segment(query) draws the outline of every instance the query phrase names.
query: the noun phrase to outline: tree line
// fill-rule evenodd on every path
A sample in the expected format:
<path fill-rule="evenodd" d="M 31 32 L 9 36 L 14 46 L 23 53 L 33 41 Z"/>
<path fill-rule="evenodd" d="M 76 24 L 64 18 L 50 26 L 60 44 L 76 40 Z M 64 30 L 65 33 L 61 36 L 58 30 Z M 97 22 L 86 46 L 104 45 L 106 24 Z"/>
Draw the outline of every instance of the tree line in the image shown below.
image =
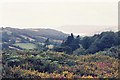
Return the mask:
<path fill-rule="evenodd" d="M 73 54 L 73 52 L 79 49 L 79 51 L 86 53 L 92 53 L 92 54 L 97 52 L 99 51 L 103 51 L 107 48 L 111 48 L 111 47 L 120 45 L 120 31 L 116 32 L 108 31 L 107 32 L 103 32 L 100 34 L 96 34 L 92 36 L 90 36 L 80 37 L 79 35 L 75 37 L 72 32 L 71 35 L 67 37 L 67 39 L 62 42 L 60 47 L 56 47 L 55 50 L 56 51 L 61 52 L 65 52 L 69 54 Z"/>

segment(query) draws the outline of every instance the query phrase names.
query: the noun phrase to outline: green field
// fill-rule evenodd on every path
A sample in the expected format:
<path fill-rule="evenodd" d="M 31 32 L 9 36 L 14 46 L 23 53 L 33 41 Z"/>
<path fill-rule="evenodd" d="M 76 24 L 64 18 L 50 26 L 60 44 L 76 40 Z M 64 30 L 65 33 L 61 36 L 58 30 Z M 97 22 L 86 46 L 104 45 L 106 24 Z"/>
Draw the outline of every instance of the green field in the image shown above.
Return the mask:
<path fill-rule="evenodd" d="M 17 43 L 13 45 L 18 46 L 24 49 L 32 49 L 36 48 L 36 45 L 31 43 Z"/>

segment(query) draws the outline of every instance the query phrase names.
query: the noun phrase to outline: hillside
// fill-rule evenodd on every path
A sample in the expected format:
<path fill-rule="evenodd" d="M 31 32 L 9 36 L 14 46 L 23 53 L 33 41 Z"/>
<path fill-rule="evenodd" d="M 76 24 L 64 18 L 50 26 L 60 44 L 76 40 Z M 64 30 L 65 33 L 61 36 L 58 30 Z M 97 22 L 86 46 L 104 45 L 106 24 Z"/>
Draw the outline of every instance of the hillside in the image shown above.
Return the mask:
<path fill-rule="evenodd" d="M 52 29 L 41 29 L 43 28 L 39 29 L 40 28 L 36 29 L 28 29 L 30 28 L 26 29 L 22 29 L 14 28 L 7 27 L 2 30 L 5 31 L 6 31 L 14 33 L 12 34 L 21 35 L 27 35 L 32 37 L 36 37 L 35 38 L 40 36 L 41 37 L 49 38 L 52 39 L 61 40 L 67 37 L 69 35 L 64 33 L 63 32 Z"/>
<path fill-rule="evenodd" d="M 5 27 L 7 28 L 2 28 L 2 34 L 1 32 L 2 36 L 2 40 L 3 44 L 6 44 L 2 46 L 4 47 L 5 46 L 7 47 L 8 45 L 12 47 L 17 46 L 12 44 L 23 43 L 30 43 L 35 44 L 36 42 L 39 43 L 44 43 L 46 39 L 47 41 L 48 37 L 51 44 L 59 44 L 57 45 L 61 44 L 62 40 L 63 40 L 69 35 L 64 33 L 63 32 L 51 29 L 21 29 L 15 28 Z"/>

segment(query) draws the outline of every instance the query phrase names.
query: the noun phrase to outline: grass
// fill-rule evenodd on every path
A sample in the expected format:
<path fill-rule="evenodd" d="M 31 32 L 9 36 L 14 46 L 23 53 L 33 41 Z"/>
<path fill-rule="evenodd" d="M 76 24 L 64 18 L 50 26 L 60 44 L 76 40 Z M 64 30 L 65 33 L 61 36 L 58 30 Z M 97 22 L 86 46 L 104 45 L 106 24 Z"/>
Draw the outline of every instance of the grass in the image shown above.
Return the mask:
<path fill-rule="evenodd" d="M 36 45 L 31 43 L 17 43 L 13 45 L 18 46 L 24 49 L 32 49 L 36 48 Z"/>

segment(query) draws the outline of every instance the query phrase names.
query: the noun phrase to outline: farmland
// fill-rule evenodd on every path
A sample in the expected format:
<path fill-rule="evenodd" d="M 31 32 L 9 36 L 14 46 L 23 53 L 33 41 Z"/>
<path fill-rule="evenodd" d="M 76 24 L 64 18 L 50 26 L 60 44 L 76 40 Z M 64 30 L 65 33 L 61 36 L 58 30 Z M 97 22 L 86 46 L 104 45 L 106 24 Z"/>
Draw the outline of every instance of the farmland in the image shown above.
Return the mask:
<path fill-rule="evenodd" d="M 31 43 L 17 43 L 13 45 L 18 46 L 24 49 L 33 49 L 37 47 L 33 44 Z"/>

